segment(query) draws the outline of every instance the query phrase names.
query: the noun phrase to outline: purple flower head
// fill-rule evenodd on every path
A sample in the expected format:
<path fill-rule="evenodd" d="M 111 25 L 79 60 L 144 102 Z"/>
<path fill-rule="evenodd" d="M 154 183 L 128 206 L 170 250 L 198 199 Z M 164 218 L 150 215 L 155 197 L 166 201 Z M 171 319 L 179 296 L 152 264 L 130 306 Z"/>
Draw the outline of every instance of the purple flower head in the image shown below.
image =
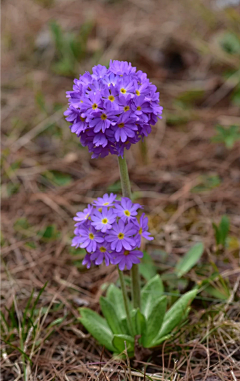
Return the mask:
<path fill-rule="evenodd" d="M 66 93 L 69 103 L 68 109 L 64 114 L 67 120 L 70 124 L 70 130 L 78 136 L 82 145 L 87 147 L 92 154 L 92 158 L 104 157 L 110 154 L 118 155 L 123 157 L 124 148 L 128 149 L 151 132 L 151 125 L 155 125 L 158 119 L 161 118 L 162 108 L 159 104 L 159 94 L 156 87 L 148 79 L 146 74 L 141 71 L 137 71 L 130 63 L 123 61 L 115 61 L 110 61 L 109 69 L 101 65 L 94 66 L 91 74 L 87 72 L 74 81 L 73 90 Z"/>
<path fill-rule="evenodd" d="M 141 243 L 141 237 L 143 237 L 148 240 L 153 240 L 154 238 L 150 236 L 150 234 L 148 231 L 148 217 L 143 213 L 140 218 L 139 224 L 137 221 L 135 223 L 138 228 L 138 231 L 135 237 L 136 243 L 137 243 L 137 247 L 140 247 Z"/>
<path fill-rule="evenodd" d="M 129 198 L 123 197 L 120 204 L 116 204 L 115 207 L 115 211 L 116 215 L 121 218 L 124 222 L 130 221 L 134 222 L 136 219 L 137 214 L 137 210 L 143 207 L 139 204 L 134 204 Z"/>
<path fill-rule="evenodd" d="M 111 208 L 109 211 L 107 207 L 103 207 L 101 212 L 99 211 L 95 211 L 91 218 L 92 222 L 92 226 L 96 227 L 94 228 L 104 233 L 108 230 L 112 228 L 112 224 L 114 223 L 116 219 L 116 216 Z"/>
<path fill-rule="evenodd" d="M 94 201 L 82 212 L 78 212 L 74 219 L 76 222 L 74 232 L 74 237 L 72 240 L 72 246 L 86 249 L 87 254 L 83 262 L 89 268 L 92 263 L 99 265 L 105 261 L 106 267 L 110 264 L 118 264 L 121 271 L 125 268 L 130 269 L 134 263 L 139 263 L 142 256 L 142 252 L 136 249 L 140 248 L 142 236 L 148 240 L 153 240 L 148 231 L 148 220 L 144 213 L 137 222 L 138 210 L 143 207 L 140 204 L 134 203 L 127 197 L 123 197 L 120 201 L 116 200 L 116 196 L 112 192 L 110 195 L 106 194 Z"/>
<path fill-rule="evenodd" d="M 131 269 L 133 264 L 137 264 L 140 263 L 140 259 L 138 259 L 143 257 L 143 253 L 141 251 L 137 250 L 125 250 L 118 253 L 117 253 L 113 261 L 114 264 L 118 264 L 119 265 L 119 269 L 123 271 L 125 267 L 126 266 L 129 271 Z"/>

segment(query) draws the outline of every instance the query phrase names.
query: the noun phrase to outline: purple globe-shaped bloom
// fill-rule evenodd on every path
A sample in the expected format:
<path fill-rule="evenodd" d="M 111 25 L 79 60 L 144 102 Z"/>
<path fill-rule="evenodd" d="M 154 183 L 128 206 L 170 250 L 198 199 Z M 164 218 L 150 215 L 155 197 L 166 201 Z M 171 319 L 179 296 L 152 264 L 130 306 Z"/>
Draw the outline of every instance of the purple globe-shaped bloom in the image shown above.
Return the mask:
<path fill-rule="evenodd" d="M 103 157 L 107 156 L 109 153 L 123 156 L 124 148 L 128 149 L 151 132 L 151 125 L 155 125 L 158 119 L 161 118 L 162 108 L 159 104 L 159 94 L 156 87 L 148 79 L 146 74 L 141 71 L 137 71 L 130 63 L 122 61 L 110 61 L 109 68 L 99 65 L 92 68 L 93 74 L 87 72 L 74 81 L 73 90 L 67 92 L 67 97 L 69 101 L 69 107 L 65 113 L 66 119 L 70 124 L 71 132 L 75 133 L 80 139 L 81 144 L 88 147 L 89 151 L 92 152 L 92 158 Z"/>
<path fill-rule="evenodd" d="M 99 265 L 105 261 L 106 267 L 110 264 L 118 264 L 120 270 L 129 269 L 135 264 L 139 263 L 143 253 L 139 250 L 141 245 L 141 236 L 151 241 L 153 238 L 149 236 L 148 227 L 148 219 L 143 213 L 138 222 L 137 212 L 141 205 L 132 202 L 129 198 L 123 197 L 120 201 L 116 200 L 116 196 L 111 193 L 110 195 L 106 194 L 96 200 L 82 212 L 78 212 L 76 217 L 74 217 L 75 223 L 74 237 L 72 240 L 72 246 L 85 248 L 87 253 L 83 261 L 87 268 L 91 268 L 91 264 Z"/>

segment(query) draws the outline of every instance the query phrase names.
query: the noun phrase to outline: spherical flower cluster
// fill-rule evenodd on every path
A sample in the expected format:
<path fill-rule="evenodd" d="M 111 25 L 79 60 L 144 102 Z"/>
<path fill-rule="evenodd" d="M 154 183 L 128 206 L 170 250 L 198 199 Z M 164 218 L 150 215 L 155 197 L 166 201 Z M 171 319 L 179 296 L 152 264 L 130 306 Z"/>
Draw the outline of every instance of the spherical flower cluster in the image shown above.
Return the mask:
<path fill-rule="evenodd" d="M 70 128 L 80 139 L 81 144 L 88 147 L 89 151 L 92 152 L 92 158 L 103 157 L 107 156 L 109 153 L 123 156 L 124 148 L 129 149 L 131 145 L 136 143 L 151 132 L 151 125 L 155 125 L 158 118 L 161 118 L 162 108 L 159 104 L 159 94 L 156 87 L 149 80 L 146 74 L 141 71 L 137 71 L 130 63 L 122 61 L 110 61 L 109 70 L 105 66 L 99 65 L 92 68 L 93 74 L 86 72 L 77 79 L 74 80 L 73 91 L 67 91 L 67 97 L 69 100 L 69 107 L 64 114 L 67 121 L 71 123 Z"/>
<path fill-rule="evenodd" d="M 138 210 L 143 208 L 140 204 L 134 203 L 128 198 L 124 197 L 120 201 L 116 200 L 116 195 L 112 194 L 106 194 L 101 198 L 97 199 L 82 212 L 78 212 L 74 218 L 76 227 L 74 232 L 75 236 L 72 241 L 72 246 L 84 248 L 87 253 L 83 262 L 89 269 L 91 264 L 100 265 L 104 259 L 107 266 L 111 263 L 119 265 L 120 270 L 124 270 L 125 265 L 129 271 L 133 264 L 141 263 L 139 258 L 142 258 L 143 254 L 140 250 L 141 240 L 141 236 L 149 240 L 153 240 L 148 231 L 148 219 L 143 212 L 138 222 L 137 216 Z"/>

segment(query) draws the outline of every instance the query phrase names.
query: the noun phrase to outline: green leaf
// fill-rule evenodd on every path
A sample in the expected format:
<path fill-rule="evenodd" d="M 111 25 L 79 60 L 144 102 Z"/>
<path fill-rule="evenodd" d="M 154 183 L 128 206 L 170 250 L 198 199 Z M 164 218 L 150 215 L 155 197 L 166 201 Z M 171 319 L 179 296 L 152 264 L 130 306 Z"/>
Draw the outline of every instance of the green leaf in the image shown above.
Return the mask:
<path fill-rule="evenodd" d="M 63 43 L 64 40 L 63 33 L 60 26 L 59 25 L 54 19 L 51 23 L 50 21 L 50 28 L 55 41 L 55 44 L 58 51 L 60 52 L 62 51 Z"/>
<path fill-rule="evenodd" d="M 223 50 L 229 54 L 235 54 L 239 55 L 240 53 L 240 40 L 238 35 L 234 33 L 230 32 L 225 32 L 222 36 L 221 35 L 220 44 Z"/>
<path fill-rule="evenodd" d="M 126 347 L 129 354 L 133 354 L 134 352 L 134 340 L 131 336 L 120 334 L 118 335 L 114 335 L 112 342 L 113 346 L 117 349 L 118 353 L 123 353 L 121 352 L 125 351 L 125 343 L 123 342 L 126 342 Z"/>
<path fill-rule="evenodd" d="M 55 225 L 49 225 L 44 228 L 44 229 L 37 232 L 37 235 L 40 236 L 42 241 L 47 242 L 51 241 L 52 240 L 56 240 L 60 237 L 60 233 L 57 229 Z"/>
<path fill-rule="evenodd" d="M 100 299 L 100 304 L 102 312 L 107 321 L 108 324 L 113 333 L 118 334 L 124 333 L 120 325 L 119 318 L 119 314 L 118 316 L 116 312 L 113 303 L 109 300 L 108 299 L 101 296 Z"/>
<path fill-rule="evenodd" d="M 51 322 L 49 326 L 50 327 L 57 325 L 61 323 L 65 320 L 66 317 L 64 316 L 65 317 L 60 317 Z"/>
<path fill-rule="evenodd" d="M 195 244 L 180 260 L 176 266 L 175 270 L 177 274 L 178 277 L 180 277 L 186 273 L 194 266 L 195 266 L 198 261 L 202 255 L 204 251 L 204 246 L 202 242 Z"/>
<path fill-rule="evenodd" d="M 157 300 L 162 296 L 163 290 L 163 285 L 161 279 L 159 275 L 157 275 L 149 281 L 143 288 L 141 292 L 141 304 L 142 306 L 141 310 L 147 320 L 148 318 L 151 313 L 153 307 Z"/>
<path fill-rule="evenodd" d="M 122 319 L 121 318 L 120 325 L 121 326 L 124 333 L 128 335 L 131 335 L 129 330 L 127 318 L 126 317 Z"/>
<path fill-rule="evenodd" d="M 221 184 L 221 180 L 219 176 L 217 175 L 201 175 L 203 176 L 199 176 L 199 184 L 192 188 L 191 191 L 193 193 L 197 193 L 206 192 L 211 190 L 217 187 Z"/>
<path fill-rule="evenodd" d="M 227 290 L 221 290 L 212 286 L 207 286 L 204 291 L 211 296 L 219 300 L 227 300 L 229 298 L 229 294 L 225 291 Z"/>
<path fill-rule="evenodd" d="M 119 319 L 122 319 L 126 317 L 125 307 L 122 293 L 120 289 L 113 284 L 110 284 L 110 285 L 107 291 L 107 298 L 114 306 L 115 310 L 119 317 Z"/>
<path fill-rule="evenodd" d="M 164 336 L 158 339 L 157 339 L 152 343 L 151 348 L 154 347 L 158 346 L 159 345 L 163 342 L 167 340 L 172 337 L 172 334 L 170 334 L 165 336 Z"/>
<path fill-rule="evenodd" d="M 240 131 L 239 126 L 234 125 L 228 126 L 230 127 L 225 127 L 218 125 L 215 128 L 217 131 L 216 135 L 213 136 L 211 140 L 212 142 L 219 143 L 224 143 L 226 147 L 226 148 L 231 149 L 238 140 L 240 140 Z"/>
<path fill-rule="evenodd" d="M 164 318 L 163 324 L 161 329 L 157 336 L 155 341 L 157 341 L 162 337 L 167 335 L 172 332 L 173 329 L 179 324 L 180 324 L 184 317 L 186 313 L 187 308 L 189 304 L 194 299 L 197 294 L 198 290 L 193 290 L 184 294 L 167 312 Z"/>
<path fill-rule="evenodd" d="M 183 92 L 179 94 L 176 98 L 177 100 L 182 102 L 183 103 L 188 105 L 192 105 L 198 101 L 202 100 L 204 96 L 205 93 L 203 89 L 201 88 L 195 88 Z"/>
<path fill-rule="evenodd" d="M 113 336 L 113 335 L 105 319 L 103 318 L 95 312 L 90 309 L 82 307 L 83 308 L 79 308 L 80 314 L 81 312 L 82 317 L 79 318 L 79 320 L 88 331 L 100 344 L 104 346 L 109 350 L 113 352 L 115 351 L 115 349 L 112 344 Z"/>
<path fill-rule="evenodd" d="M 240 105 L 240 86 L 237 86 L 233 92 L 232 93 L 231 99 L 233 104 L 234 104 L 234 105 L 239 107 Z"/>
<path fill-rule="evenodd" d="M 116 193 L 121 191 L 121 183 L 122 182 L 118 181 L 117 182 L 109 186 L 107 189 L 108 192 L 112 192 Z"/>
<path fill-rule="evenodd" d="M 182 113 L 175 113 L 175 114 L 172 112 L 166 115 L 166 121 L 167 125 L 172 126 L 178 125 L 185 124 L 188 122 L 190 118 L 189 115 L 186 115 Z"/>
<path fill-rule="evenodd" d="M 224 246 L 226 245 L 226 241 L 229 231 L 229 225 L 230 225 L 228 217 L 225 215 L 224 215 L 221 220 L 220 224 L 219 225 L 220 236 L 221 238 L 220 243 Z"/>
<path fill-rule="evenodd" d="M 157 274 L 157 270 L 155 265 L 151 257 L 148 253 L 144 251 L 142 260 L 140 264 L 139 265 L 139 269 L 140 273 L 146 280 L 150 280 L 151 279 Z"/>
<path fill-rule="evenodd" d="M 131 312 L 132 323 L 134 332 L 134 335 L 142 335 L 146 328 L 146 320 L 144 316 L 140 311 L 139 308 L 137 309 L 133 309 Z"/>
<path fill-rule="evenodd" d="M 221 220 L 220 224 L 217 226 L 214 222 L 212 225 L 215 231 L 215 236 L 216 244 L 218 245 L 222 244 L 220 245 L 226 246 L 226 242 L 229 231 L 229 225 L 230 225 L 228 217 L 225 215 L 224 215 Z"/>
<path fill-rule="evenodd" d="M 146 324 L 146 329 L 143 336 L 142 343 L 143 341 L 143 346 L 147 348 L 151 347 L 156 338 L 158 333 L 160 330 L 163 323 L 165 314 L 166 312 L 167 300 L 166 296 L 164 296 L 160 298 L 160 299 L 154 306 Z"/>

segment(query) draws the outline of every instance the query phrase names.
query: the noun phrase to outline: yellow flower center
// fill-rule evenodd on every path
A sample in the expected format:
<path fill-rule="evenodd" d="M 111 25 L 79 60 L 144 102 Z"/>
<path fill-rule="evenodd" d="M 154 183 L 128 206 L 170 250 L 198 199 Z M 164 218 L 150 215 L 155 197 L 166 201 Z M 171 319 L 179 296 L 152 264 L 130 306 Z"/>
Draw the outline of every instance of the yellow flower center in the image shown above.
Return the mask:
<path fill-rule="evenodd" d="M 141 106 L 138 106 L 137 109 L 139 112 L 141 110 Z"/>
<path fill-rule="evenodd" d="M 139 234 L 142 234 L 143 230 L 142 232 L 142 228 L 139 229 Z"/>
<path fill-rule="evenodd" d="M 128 111 L 130 108 L 128 105 L 124 107 L 124 112 Z"/>
<path fill-rule="evenodd" d="M 109 95 L 108 98 L 112 103 L 115 99 L 116 98 L 112 95 Z"/>
<path fill-rule="evenodd" d="M 108 219 L 107 218 L 103 218 L 101 222 L 104 224 L 107 224 L 108 223 Z"/>
<path fill-rule="evenodd" d="M 101 207 L 97 209 L 99 210 L 97 211 L 102 212 L 102 208 Z"/>
<path fill-rule="evenodd" d="M 84 122 L 85 120 L 85 118 L 80 117 L 81 121 Z"/>
<path fill-rule="evenodd" d="M 119 129 L 120 128 L 123 128 L 124 127 L 124 123 L 122 123 L 118 124 Z"/>
<path fill-rule="evenodd" d="M 125 210 L 124 213 L 128 218 L 130 215 L 130 214 L 129 210 Z"/>
<path fill-rule="evenodd" d="M 109 202 L 107 202 L 103 204 L 104 206 L 109 205 Z"/>
<path fill-rule="evenodd" d="M 127 250 L 125 250 L 124 253 L 125 256 L 129 255 L 129 251 Z"/>
<path fill-rule="evenodd" d="M 140 95 L 140 91 L 138 90 L 136 90 L 136 95 L 139 96 Z"/>
<path fill-rule="evenodd" d="M 107 119 L 107 115 L 106 114 L 102 114 L 101 117 L 102 120 L 106 120 Z"/>
<path fill-rule="evenodd" d="M 99 250 L 101 251 L 99 252 L 104 252 L 102 253 L 106 252 L 106 248 L 102 246 L 102 248 L 101 246 Z"/>
<path fill-rule="evenodd" d="M 98 106 L 95 102 L 92 106 L 92 109 L 96 109 Z"/>
<path fill-rule="evenodd" d="M 123 233 L 119 233 L 118 236 L 119 239 L 123 239 L 124 238 L 124 234 Z"/>
<path fill-rule="evenodd" d="M 94 234 L 93 233 L 89 233 L 89 237 L 92 241 L 94 238 Z"/>
<path fill-rule="evenodd" d="M 126 93 L 126 90 L 123 88 L 121 88 L 120 91 L 123 95 L 124 94 Z"/>

